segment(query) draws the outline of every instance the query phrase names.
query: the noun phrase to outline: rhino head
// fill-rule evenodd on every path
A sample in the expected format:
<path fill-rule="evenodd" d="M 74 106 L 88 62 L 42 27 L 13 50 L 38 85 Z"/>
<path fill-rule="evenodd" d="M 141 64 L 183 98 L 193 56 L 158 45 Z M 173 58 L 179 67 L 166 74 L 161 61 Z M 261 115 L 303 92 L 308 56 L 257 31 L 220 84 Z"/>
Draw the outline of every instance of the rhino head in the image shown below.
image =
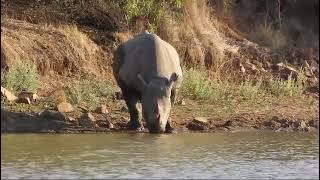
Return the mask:
<path fill-rule="evenodd" d="M 143 87 L 141 104 L 142 102 L 142 108 L 143 116 L 146 122 L 148 129 L 150 133 L 162 133 L 166 131 L 166 125 L 170 114 L 171 106 L 171 91 L 173 87 L 174 82 L 176 81 L 178 77 L 176 73 L 173 73 L 169 79 L 160 77 L 152 78 L 148 84 L 139 73 L 138 77 Z"/>

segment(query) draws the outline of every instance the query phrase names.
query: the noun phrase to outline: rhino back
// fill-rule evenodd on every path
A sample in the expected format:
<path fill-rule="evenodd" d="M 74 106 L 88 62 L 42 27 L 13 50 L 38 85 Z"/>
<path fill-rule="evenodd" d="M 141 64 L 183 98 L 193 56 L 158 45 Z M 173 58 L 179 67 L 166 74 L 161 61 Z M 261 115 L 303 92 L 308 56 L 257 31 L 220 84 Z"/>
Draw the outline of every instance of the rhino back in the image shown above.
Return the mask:
<path fill-rule="evenodd" d="M 182 78 L 182 73 L 178 54 L 174 48 L 168 43 L 162 40 L 155 34 L 144 33 L 139 35 L 135 38 L 126 42 L 121 46 L 122 50 L 122 60 L 119 61 L 122 63 L 119 67 L 119 72 L 118 77 L 128 85 L 135 86 L 136 80 L 136 76 L 139 72 L 143 76 L 147 83 L 149 82 L 152 77 L 158 76 L 165 77 L 169 79 L 172 73 L 175 72 Z"/>

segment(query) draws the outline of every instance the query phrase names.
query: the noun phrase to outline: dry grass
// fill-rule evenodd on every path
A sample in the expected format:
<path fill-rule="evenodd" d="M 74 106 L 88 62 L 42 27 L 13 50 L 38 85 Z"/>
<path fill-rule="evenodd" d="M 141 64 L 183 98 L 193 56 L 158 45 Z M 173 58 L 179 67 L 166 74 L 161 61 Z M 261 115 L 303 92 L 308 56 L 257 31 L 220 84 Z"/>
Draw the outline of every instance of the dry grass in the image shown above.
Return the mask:
<path fill-rule="evenodd" d="M 50 72 L 61 74 L 95 73 L 97 75 L 101 75 L 106 70 L 107 66 L 102 66 L 100 65 L 111 63 L 105 60 L 108 59 L 107 54 L 87 37 L 84 33 L 80 32 L 75 25 L 68 25 L 57 27 L 49 25 L 36 25 L 21 21 L 10 19 L 4 19 L 1 24 L 1 44 L 5 54 L 5 60 L 9 67 L 15 59 L 29 59 L 35 63 L 40 74 L 45 75 L 50 74 Z"/>
<path fill-rule="evenodd" d="M 213 79 L 220 81 L 227 79 L 234 74 L 234 63 L 234 59 L 227 59 L 225 55 L 226 50 L 237 54 L 237 48 L 230 45 L 225 41 L 229 39 L 224 35 L 226 34 L 220 32 L 221 29 L 226 30 L 227 28 L 222 25 L 213 15 L 212 7 L 211 9 L 205 1 L 198 1 L 192 0 L 184 2 L 182 9 L 182 16 L 177 18 L 169 17 L 162 21 L 163 25 L 158 29 L 158 34 L 173 45 L 177 50 L 180 55 L 182 63 L 185 67 L 192 68 L 205 69 L 210 70 L 211 76 Z M 234 34 L 236 32 L 230 32 Z"/>

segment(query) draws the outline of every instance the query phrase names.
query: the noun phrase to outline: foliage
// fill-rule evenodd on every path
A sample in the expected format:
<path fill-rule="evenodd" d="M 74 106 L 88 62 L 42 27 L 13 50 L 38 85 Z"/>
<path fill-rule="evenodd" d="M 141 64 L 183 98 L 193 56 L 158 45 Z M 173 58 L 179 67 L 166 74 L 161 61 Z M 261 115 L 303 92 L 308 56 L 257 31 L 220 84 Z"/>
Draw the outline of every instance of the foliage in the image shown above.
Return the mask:
<path fill-rule="evenodd" d="M 261 82 L 259 82 L 255 84 L 251 81 L 249 80 L 245 80 L 247 81 L 242 82 L 240 86 L 239 87 L 239 93 L 242 98 L 246 100 L 251 100 L 257 98 L 259 94 L 264 94 L 264 92 L 262 88 L 261 87 Z"/>
<path fill-rule="evenodd" d="M 39 82 L 38 77 L 36 66 L 31 62 L 27 60 L 13 60 L 14 64 L 11 66 L 7 72 L 1 72 L 1 84 L 2 84 L 6 87 L 16 92 L 24 91 L 28 91 L 35 92 L 39 86 Z"/>
<path fill-rule="evenodd" d="M 290 76 L 289 76 L 287 80 L 283 80 L 279 78 L 275 79 L 271 79 L 267 88 L 266 86 L 266 89 L 272 94 L 278 96 L 300 96 L 303 92 L 305 89 L 304 81 L 304 77 L 302 75 L 298 75 L 300 76 L 296 80 Z"/>
<path fill-rule="evenodd" d="M 191 68 L 192 69 L 185 70 L 184 73 L 184 78 L 181 91 L 183 95 L 192 99 L 197 100 L 217 100 L 224 97 L 224 90 L 226 87 L 225 85 L 223 89 L 220 84 L 216 83 L 212 83 L 207 76 L 206 72 L 201 71 Z"/>
<path fill-rule="evenodd" d="M 76 104 L 78 104 L 83 101 L 84 102 L 88 103 L 89 106 L 95 107 L 101 103 L 102 98 L 109 98 L 113 93 L 114 95 L 114 88 L 111 82 L 106 81 L 102 81 L 94 78 L 85 78 L 80 80 L 75 83 L 68 89 L 67 94 L 71 103 Z"/>
<path fill-rule="evenodd" d="M 147 22 L 148 27 L 147 27 L 149 31 L 154 32 L 155 32 L 157 27 L 160 20 L 165 17 L 166 13 L 168 10 L 168 8 L 178 7 L 178 9 L 182 5 L 184 0 L 126 0 L 124 7 L 125 14 L 127 21 L 131 21 L 138 17 L 143 17 Z"/>

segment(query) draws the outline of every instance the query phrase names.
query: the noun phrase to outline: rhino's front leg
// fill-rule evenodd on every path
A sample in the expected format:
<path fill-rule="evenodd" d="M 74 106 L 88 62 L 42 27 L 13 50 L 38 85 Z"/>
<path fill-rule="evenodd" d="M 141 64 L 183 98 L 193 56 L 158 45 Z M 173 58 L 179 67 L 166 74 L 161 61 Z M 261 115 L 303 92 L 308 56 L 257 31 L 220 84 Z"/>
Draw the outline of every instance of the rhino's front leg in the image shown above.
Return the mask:
<path fill-rule="evenodd" d="M 173 132 L 175 129 L 174 130 L 171 118 L 168 118 L 168 119 L 165 129 L 165 133 L 173 133 Z"/>
<path fill-rule="evenodd" d="M 141 111 L 138 107 L 139 98 L 133 94 L 128 93 L 126 94 L 124 93 L 123 95 L 127 105 L 130 115 L 130 120 L 129 125 L 128 123 L 130 129 L 141 131 L 144 129 L 141 121 L 142 117 L 142 115 Z"/>

